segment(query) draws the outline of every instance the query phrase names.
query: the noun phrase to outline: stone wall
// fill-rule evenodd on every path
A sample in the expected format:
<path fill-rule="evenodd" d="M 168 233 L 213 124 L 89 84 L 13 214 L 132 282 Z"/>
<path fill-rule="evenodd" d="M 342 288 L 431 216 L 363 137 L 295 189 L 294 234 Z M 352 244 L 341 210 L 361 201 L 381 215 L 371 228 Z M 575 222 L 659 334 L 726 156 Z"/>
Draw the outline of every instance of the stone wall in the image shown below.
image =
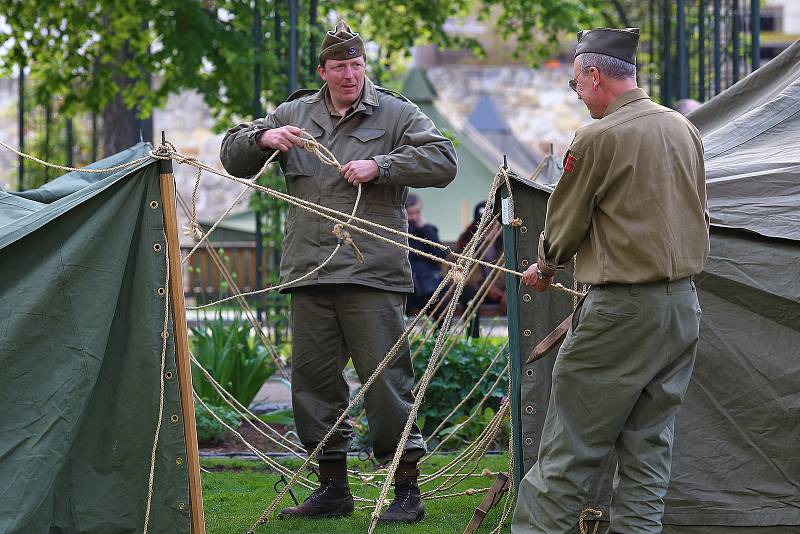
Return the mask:
<path fill-rule="evenodd" d="M 487 67 L 467 65 L 432 67 L 427 73 L 438 94 L 437 106 L 458 129 L 472 111 L 479 95 L 486 94 L 493 96 L 501 112 L 517 138 L 534 153 L 541 156 L 548 152 L 552 142 L 555 156 L 561 157 L 566 151 L 578 127 L 591 121 L 588 111 L 566 83 L 572 76 L 572 67 L 565 65 L 535 69 L 524 67 Z"/>

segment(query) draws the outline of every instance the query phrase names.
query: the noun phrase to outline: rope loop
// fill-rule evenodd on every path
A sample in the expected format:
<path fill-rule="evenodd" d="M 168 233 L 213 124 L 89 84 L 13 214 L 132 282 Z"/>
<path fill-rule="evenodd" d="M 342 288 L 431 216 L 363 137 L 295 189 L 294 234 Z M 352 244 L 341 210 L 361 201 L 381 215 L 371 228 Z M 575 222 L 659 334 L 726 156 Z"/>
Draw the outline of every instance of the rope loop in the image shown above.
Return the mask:
<path fill-rule="evenodd" d="M 588 528 L 586 524 L 587 520 L 594 520 L 594 526 L 591 534 L 597 534 L 600 524 L 600 520 L 603 514 L 601 510 L 587 507 L 580 511 L 579 524 L 581 534 L 588 534 Z M 594 517 L 590 519 L 589 515 L 593 515 Z"/>

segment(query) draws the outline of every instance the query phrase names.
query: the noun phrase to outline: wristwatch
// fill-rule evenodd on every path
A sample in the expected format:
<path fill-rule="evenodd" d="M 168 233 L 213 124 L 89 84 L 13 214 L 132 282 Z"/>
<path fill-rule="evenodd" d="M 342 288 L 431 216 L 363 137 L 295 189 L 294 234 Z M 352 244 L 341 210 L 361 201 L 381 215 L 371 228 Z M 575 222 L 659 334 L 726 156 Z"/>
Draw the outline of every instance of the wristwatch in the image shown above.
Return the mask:
<path fill-rule="evenodd" d="M 545 275 L 540 269 L 538 263 L 536 266 L 536 271 L 538 279 L 541 280 L 547 279 L 552 277 L 553 275 L 552 274 L 548 275 Z"/>

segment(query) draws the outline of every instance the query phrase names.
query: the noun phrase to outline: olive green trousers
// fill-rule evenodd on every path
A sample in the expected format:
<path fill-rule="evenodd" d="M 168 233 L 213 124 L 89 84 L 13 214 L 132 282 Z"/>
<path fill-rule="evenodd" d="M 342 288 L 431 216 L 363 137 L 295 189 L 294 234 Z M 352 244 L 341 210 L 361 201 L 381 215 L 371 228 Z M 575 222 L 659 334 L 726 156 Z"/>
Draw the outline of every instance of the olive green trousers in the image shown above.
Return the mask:
<path fill-rule="evenodd" d="M 551 393 L 540 444 L 538 460 L 521 482 L 512 527 L 513 534 L 557 534 L 578 532 L 578 520 L 581 510 L 594 504 L 588 501 L 589 482 L 603 460 L 612 450 L 616 451 L 618 462 L 610 513 L 611 533 L 635 534 L 660 532 L 666 492 L 670 478 L 675 414 L 683 401 L 691 377 L 699 335 L 700 309 L 693 280 L 686 278 L 678 281 L 638 285 L 609 285 L 592 287 L 582 303 L 555 361 Z"/>
<path fill-rule="evenodd" d="M 404 331 L 405 323 L 405 294 L 348 284 L 303 287 L 292 290 L 292 399 L 295 422 L 300 440 L 309 453 L 316 447 L 348 405 L 350 391 L 342 372 L 350 358 L 362 384 L 368 379 Z M 414 400 L 413 392 L 414 378 L 408 343 L 404 341 L 393 360 L 379 376 L 365 395 L 365 406 L 375 459 L 382 464 L 392 459 Z M 344 458 L 352 443 L 354 429 L 346 418 L 324 446 L 318 460 L 331 460 Z M 427 451 L 419 428 L 414 423 L 401 460 L 409 462 L 418 460 Z"/>

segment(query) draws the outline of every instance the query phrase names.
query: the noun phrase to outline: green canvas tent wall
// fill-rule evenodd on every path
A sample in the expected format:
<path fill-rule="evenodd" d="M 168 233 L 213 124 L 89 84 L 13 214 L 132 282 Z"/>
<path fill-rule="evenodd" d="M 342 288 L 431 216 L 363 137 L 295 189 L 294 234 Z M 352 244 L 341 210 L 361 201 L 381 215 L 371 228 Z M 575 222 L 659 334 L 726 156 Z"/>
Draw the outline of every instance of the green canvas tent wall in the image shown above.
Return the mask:
<path fill-rule="evenodd" d="M 5 534 L 86 533 L 108 534 L 142 532 L 151 454 L 159 408 L 160 364 L 165 301 L 157 290 L 164 287 L 166 271 L 158 162 L 150 159 L 138 165 L 112 174 L 69 173 L 36 190 L 16 194 L 0 191 L 0 482 L 0 532 Z M 149 532 L 157 533 L 188 533 L 190 529 L 189 495 L 184 434 L 171 334 L 167 346 L 164 415 L 158 444 Z M 150 146 L 141 144 L 89 166 L 106 168 L 146 156 Z"/>
<path fill-rule="evenodd" d="M 774 60 L 707 104 L 715 113 L 698 112 L 690 118 L 707 118 L 709 122 L 697 123 L 703 133 L 711 224 L 711 254 L 704 271 L 697 278 L 702 314 L 699 350 L 692 382 L 676 422 L 672 481 L 666 499 L 664 534 L 720 534 L 724 533 L 785 534 L 800 532 L 800 335 L 800 105 L 800 45 L 796 44 Z M 548 403 L 555 349 L 546 358 L 522 367 L 518 406 L 524 471 L 536 461 L 541 430 Z M 523 287 L 516 302 L 520 326 L 520 355 L 523 362 L 536 344 L 572 311 L 572 298 L 552 291 L 540 295 Z M 516 213 L 524 225 L 513 233 L 518 254 L 508 262 L 522 269 L 535 259 L 536 242 L 542 227 L 550 188 L 517 178 L 513 185 Z M 608 513 L 615 461 L 611 456 L 590 484 L 590 504 Z M 573 285 L 569 270 L 556 278 L 567 286 Z M 727 113 L 726 122 L 716 122 L 718 114 Z M 741 87 L 759 88 L 749 93 Z"/>

